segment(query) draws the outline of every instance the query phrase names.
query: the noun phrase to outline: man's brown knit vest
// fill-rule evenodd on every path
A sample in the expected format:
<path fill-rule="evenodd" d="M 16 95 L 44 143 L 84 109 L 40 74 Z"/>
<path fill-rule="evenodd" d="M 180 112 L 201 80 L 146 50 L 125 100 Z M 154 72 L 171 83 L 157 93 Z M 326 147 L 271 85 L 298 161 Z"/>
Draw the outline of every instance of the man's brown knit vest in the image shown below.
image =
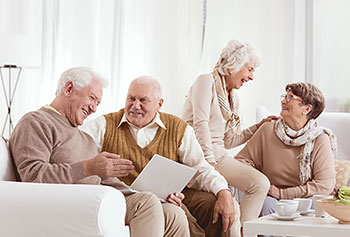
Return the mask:
<path fill-rule="evenodd" d="M 135 168 L 127 177 L 119 177 L 119 179 L 130 185 L 148 163 L 155 153 L 168 158 L 177 162 L 179 161 L 177 151 L 181 143 L 187 124 L 181 119 L 173 115 L 164 113 L 160 113 L 160 118 L 166 128 L 166 129 L 159 127 L 153 140 L 144 148 L 139 147 L 132 136 L 127 123 L 124 123 L 118 126 L 124 114 L 124 109 L 119 110 L 121 111 L 104 115 L 106 122 L 106 128 L 102 150 L 120 155 L 123 158 L 131 160 Z"/>

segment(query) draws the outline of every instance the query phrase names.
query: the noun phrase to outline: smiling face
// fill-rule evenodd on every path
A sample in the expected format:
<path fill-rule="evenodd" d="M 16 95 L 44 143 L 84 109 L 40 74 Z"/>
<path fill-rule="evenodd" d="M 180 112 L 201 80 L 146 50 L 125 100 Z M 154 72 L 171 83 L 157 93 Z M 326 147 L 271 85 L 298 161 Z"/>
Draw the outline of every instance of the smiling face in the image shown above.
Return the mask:
<path fill-rule="evenodd" d="M 159 92 L 156 85 L 152 82 L 139 82 L 135 81 L 130 85 L 125 105 L 125 115 L 127 120 L 134 125 L 141 128 L 147 125 L 152 122 L 156 115 L 156 114 L 160 109 L 163 103 L 163 99 L 159 98 Z"/>
<path fill-rule="evenodd" d="M 239 71 L 230 75 L 226 75 L 225 77 L 226 87 L 227 90 L 235 89 L 239 89 L 242 85 L 250 80 L 253 80 L 253 75 L 255 71 L 256 63 L 254 62 L 249 62 L 251 63 L 247 63 L 244 65 L 242 67 Z"/>
<path fill-rule="evenodd" d="M 307 115 L 312 109 L 312 105 L 304 105 L 301 98 L 295 95 L 290 91 L 287 91 L 286 95 L 283 98 L 281 102 L 281 110 L 280 114 L 281 116 L 289 126 L 295 130 L 299 130 L 301 128 L 307 123 L 308 119 L 308 115 Z"/>
<path fill-rule="evenodd" d="M 78 126 L 82 125 L 84 120 L 91 114 L 94 113 L 101 100 L 102 94 L 102 86 L 100 82 L 94 79 L 92 79 L 89 85 L 79 90 L 75 87 L 71 81 L 67 82 L 64 88 L 64 94 L 67 100 L 66 101 L 63 116 L 68 119 L 72 126 Z"/>

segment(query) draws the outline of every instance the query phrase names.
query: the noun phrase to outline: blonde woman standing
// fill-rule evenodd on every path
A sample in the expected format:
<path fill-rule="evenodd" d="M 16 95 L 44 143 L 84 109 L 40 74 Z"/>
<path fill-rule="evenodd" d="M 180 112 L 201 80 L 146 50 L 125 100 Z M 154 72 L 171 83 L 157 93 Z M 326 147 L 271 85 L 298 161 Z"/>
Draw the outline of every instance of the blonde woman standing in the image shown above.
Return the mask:
<path fill-rule="evenodd" d="M 234 91 L 242 87 L 244 83 L 253 80 L 253 76 L 255 69 L 259 64 L 260 59 L 252 45 L 235 40 L 229 42 L 223 50 L 217 63 L 212 73 L 200 75 L 192 85 L 184 105 L 183 119 L 194 128 L 196 136 L 203 150 L 206 160 L 218 170 L 226 179 L 230 185 L 237 188 L 245 193 L 244 197 L 240 204 L 241 214 L 241 222 L 257 218 L 259 214 L 270 185 L 269 181 L 262 173 L 251 167 L 236 160 L 229 154 L 226 150 L 242 144 L 249 140 L 262 123 L 273 119 L 276 117 L 269 117 L 254 125 L 241 131 L 240 120 L 237 110 L 239 104 Z"/>

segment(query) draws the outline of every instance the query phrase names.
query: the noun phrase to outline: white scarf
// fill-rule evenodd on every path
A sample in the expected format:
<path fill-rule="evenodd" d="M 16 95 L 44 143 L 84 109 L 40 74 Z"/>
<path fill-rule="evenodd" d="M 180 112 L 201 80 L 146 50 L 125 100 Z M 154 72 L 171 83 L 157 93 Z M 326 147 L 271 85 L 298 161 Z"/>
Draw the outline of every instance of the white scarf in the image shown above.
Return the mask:
<path fill-rule="evenodd" d="M 292 130 L 285 122 L 283 119 L 278 119 L 275 124 L 274 131 L 277 136 L 284 144 L 292 146 L 299 146 L 304 145 L 304 146 L 300 155 L 295 158 L 300 159 L 300 172 L 299 177 L 302 184 L 305 184 L 311 177 L 311 167 L 310 160 L 311 154 L 313 150 L 315 139 L 321 134 L 326 133 L 329 137 L 332 151 L 335 159 L 337 151 L 336 137 L 330 129 L 319 126 L 315 120 L 310 119 L 305 126 L 301 129 L 297 131 Z"/>

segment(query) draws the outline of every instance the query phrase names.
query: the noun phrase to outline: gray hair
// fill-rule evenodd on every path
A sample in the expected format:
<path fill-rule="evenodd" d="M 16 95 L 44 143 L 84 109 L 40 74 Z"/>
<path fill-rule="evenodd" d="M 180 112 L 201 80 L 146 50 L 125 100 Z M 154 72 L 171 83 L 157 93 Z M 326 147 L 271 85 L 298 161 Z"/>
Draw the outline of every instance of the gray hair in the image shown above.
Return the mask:
<path fill-rule="evenodd" d="M 230 40 L 227 45 L 222 51 L 219 59 L 215 67 L 221 75 L 229 75 L 230 71 L 237 72 L 247 63 L 255 62 L 258 67 L 260 63 L 260 57 L 256 51 L 254 46 L 249 43 L 244 43 L 237 40 Z"/>
<path fill-rule="evenodd" d="M 144 76 L 137 77 L 137 78 L 131 81 L 130 86 L 134 83 L 147 84 L 152 84 L 154 88 L 155 92 L 155 95 L 154 95 L 157 99 L 161 99 L 162 93 L 161 85 L 160 84 L 158 80 L 150 76 L 148 76 L 144 75 Z"/>
<path fill-rule="evenodd" d="M 55 95 L 58 96 L 62 94 L 64 87 L 68 81 L 72 82 L 74 87 L 79 90 L 89 85 L 92 79 L 95 79 L 100 82 L 103 88 L 106 88 L 108 85 L 108 81 L 105 79 L 92 69 L 88 67 L 74 67 L 63 72 L 58 82 L 56 91 Z"/>

